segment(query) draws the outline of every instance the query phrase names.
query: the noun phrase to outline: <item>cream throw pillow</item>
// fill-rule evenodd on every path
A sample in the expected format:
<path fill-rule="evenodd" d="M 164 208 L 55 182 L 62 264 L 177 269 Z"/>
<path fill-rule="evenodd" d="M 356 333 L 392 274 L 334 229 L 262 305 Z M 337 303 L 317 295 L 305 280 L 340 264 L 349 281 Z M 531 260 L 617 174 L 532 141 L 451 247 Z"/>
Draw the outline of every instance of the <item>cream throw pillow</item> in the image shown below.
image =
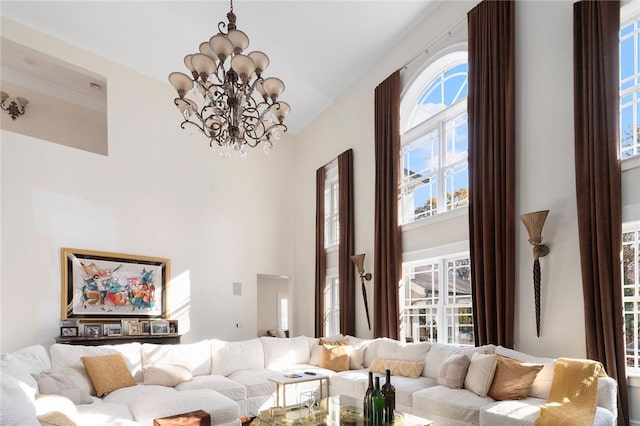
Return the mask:
<path fill-rule="evenodd" d="M 441 365 L 438 375 L 437 381 L 439 385 L 442 385 L 454 389 L 458 389 L 462 388 L 470 361 L 468 357 L 464 354 L 450 354 Z"/>
<path fill-rule="evenodd" d="M 496 368 L 497 360 L 497 356 L 494 354 L 488 354 L 474 353 L 471 359 L 470 363 L 464 383 L 464 388 L 469 390 L 482 397 L 486 397 L 491 386 Z"/>
<path fill-rule="evenodd" d="M 147 385 L 159 385 L 173 387 L 181 383 L 186 382 L 191 380 L 193 376 L 189 368 L 179 365 L 155 365 L 153 366 L 147 366 L 143 368 L 144 384 Z"/>
<path fill-rule="evenodd" d="M 122 355 L 118 353 L 109 355 L 99 356 L 90 356 L 80 357 L 89 376 L 98 396 L 102 397 L 115 390 L 122 388 L 137 385 L 132 376 Z"/>
<path fill-rule="evenodd" d="M 491 397 L 496 400 L 518 400 L 526 398 L 538 372 L 543 369 L 543 365 L 539 364 L 522 363 L 513 359 L 497 355 L 497 363 L 493 381 L 488 394 Z"/>
<path fill-rule="evenodd" d="M 384 374 L 386 369 L 390 370 L 392 375 L 416 378 L 420 376 L 425 365 L 425 363 L 421 361 L 406 361 L 382 359 L 376 358 L 373 361 L 369 367 L 369 371 L 377 373 Z"/>
<path fill-rule="evenodd" d="M 82 372 L 72 367 L 67 367 L 62 369 L 54 371 L 44 371 L 38 374 L 32 373 L 32 375 L 37 381 L 40 394 L 45 395 L 52 394 L 57 395 L 61 395 L 71 400 L 75 405 L 82 404 L 92 404 L 94 399 L 90 396 L 93 390 L 89 378 L 84 371 Z"/>
<path fill-rule="evenodd" d="M 350 359 L 350 355 L 353 351 L 353 347 L 348 345 L 336 346 L 325 344 L 321 346 L 323 347 L 320 367 L 329 369 L 337 372 L 349 370 Z"/>

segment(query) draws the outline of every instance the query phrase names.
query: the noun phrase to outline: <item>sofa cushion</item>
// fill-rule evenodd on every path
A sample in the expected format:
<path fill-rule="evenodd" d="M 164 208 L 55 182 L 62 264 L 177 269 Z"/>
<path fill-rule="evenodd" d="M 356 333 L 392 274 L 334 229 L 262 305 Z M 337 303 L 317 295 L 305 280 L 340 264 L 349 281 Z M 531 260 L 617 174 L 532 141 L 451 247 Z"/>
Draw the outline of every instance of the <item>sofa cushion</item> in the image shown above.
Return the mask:
<path fill-rule="evenodd" d="M 138 395 L 128 406 L 135 420 L 141 424 L 153 425 L 153 419 L 183 413 L 194 411 L 201 409 L 210 414 L 211 418 L 211 424 L 216 424 L 229 423 L 235 421 L 239 418 L 239 407 L 234 401 L 214 391 L 206 389 L 198 390 L 187 390 L 170 394 L 149 396 L 142 394 Z"/>
<path fill-rule="evenodd" d="M 353 347 L 348 345 L 337 345 L 337 346 L 326 344 L 322 344 L 322 355 L 320 365 L 321 368 L 329 369 L 336 372 L 349 370 L 350 356 L 353 351 Z"/>
<path fill-rule="evenodd" d="M 181 365 L 188 368 L 191 372 L 193 376 L 206 375 L 211 374 L 211 364 L 212 360 L 211 345 L 209 341 L 205 340 L 199 342 L 190 344 L 161 345 L 159 344 L 143 344 L 141 350 L 143 366 L 156 365 Z"/>
<path fill-rule="evenodd" d="M 197 376 L 190 381 L 177 385 L 176 389 L 180 391 L 188 390 L 207 389 L 213 390 L 235 401 L 245 400 L 247 397 L 247 390 L 243 385 L 221 375 L 208 375 L 206 376 Z"/>
<path fill-rule="evenodd" d="M 135 386 L 127 387 L 116 390 L 107 395 L 102 399 L 104 403 L 121 404 L 129 404 L 133 401 L 136 401 L 139 396 L 143 395 L 145 396 L 158 397 L 166 395 L 174 395 L 178 392 L 175 388 L 157 385 L 150 385 L 136 384 Z"/>
<path fill-rule="evenodd" d="M 271 369 L 279 369 L 286 368 L 293 364 L 301 364 L 308 363 L 310 355 L 309 345 L 307 339 L 303 336 L 283 339 L 270 337 L 261 337 L 264 353 L 264 368 Z"/>
<path fill-rule="evenodd" d="M 269 381 L 268 378 L 279 374 L 278 372 L 266 369 L 259 369 L 255 370 L 245 370 L 236 372 L 230 375 L 228 378 L 242 385 L 246 388 L 248 398 L 258 396 L 272 395 L 275 392 L 276 388 L 275 384 Z"/>
<path fill-rule="evenodd" d="M 413 401 L 412 414 L 428 418 L 431 416 L 438 418 L 456 419 L 456 424 L 466 424 L 479 425 L 480 409 L 484 406 L 495 401 L 488 397 L 481 397 L 470 391 L 463 389 L 451 389 L 441 385 L 437 385 L 423 390 L 418 391 L 413 394 Z"/>
<path fill-rule="evenodd" d="M 40 345 L 34 345 L 9 353 L 0 355 L 0 369 L 6 373 L 11 375 L 31 387 L 34 395 L 38 390 L 38 386 L 36 380 L 30 375 L 33 373 L 40 373 L 41 371 L 48 370 L 52 368 L 50 357 L 45 347 Z"/>
<path fill-rule="evenodd" d="M 552 358 L 538 357 L 510 349 L 498 345 L 495 350 L 496 354 L 504 356 L 523 362 L 543 365 L 543 369 L 538 373 L 533 383 L 529 392 L 529 396 L 530 396 L 547 400 L 551 386 L 556 359 Z"/>
<path fill-rule="evenodd" d="M 385 338 L 383 338 L 377 349 L 377 358 L 410 361 L 425 361 L 426 356 L 432 344 L 426 342 L 414 343 L 403 343 L 396 340 Z"/>
<path fill-rule="evenodd" d="M 72 367 L 68 367 L 55 371 L 44 371 L 40 373 L 33 373 L 32 376 L 38 381 L 39 394 L 56 394 L 61 395 L 69 399 L 75 404 L 89 404 L 93 403 L 93 399 L 91 398 L 92 388 L 88 377 L 85 370 L 82 372 Z"/>
<path fill-rule="evenodd" d="M 450 354 L 441 365 L 437 381 L 439 385 L 443 385 L 451 388 L 458 389 L 462 388 L 466 376 L 470 361 L 468 357 L 464 354 Z"/>
<path fill-rule="evenodd" d="M 78 413 L 78 418 L 81 425 L 99 425 L 122 426 L 139 426 L 139 423 L 135 422 L 127 405 L 122 403 L 115 404 L 111 403 L 95 403 L 91 405 L 82 405 L 76 406 Z"/>
<path fill-rule="evenodd" d="M 496 368 L 496 360 L 497 356 L 494 354 L 487 354 L 473 353 L 464 383 L 464 387 L 482 397 L 486 397 L 491 386 Z"/>
<path fill-rule="evenodd" d="M 124 357 L 120 354 L 111 354 L 109 355 L 80 357 L 96 391 L 96 395 L 101 397 L 115 390 L 125 387 L 134 386 L 136 383 L 128 368 Z"/>
<path fill-rule="evenodd" d="M 391 382 L 396 391 L 396 407 L 412 407 L 412 397 L 413 393 L 424 389 L 430 387 L 437 385 L 436 381 L 434 379 L 423 377 L 412 378 L 400 376 L 391 376 Z M 381 380 L 381 386 L 383 381 Z M 332 382 L 333 384 L 333 377 Z"/>
<path fill-rule="evenodd" d="M 119 353 L 123 355 L 126 361 L 129 370 L 136 381 L 143 382 L 141 359 L 141 343 L 131 343 L 116 345 L 90 346 L 59 344 L 54 344 L 50 347 L 51 361 L 51 369 L 55 371 L 67 367 L 74 367 L 82 370 L 84 367 L 80 357 L 87 356 L 95 356 Z"/>
<path fill-rule="evenodd" d="M 488 393 L 488 395 L 497 400 L 516 400 L 526 398 L 538 372 L 543 369 L 543 365 L 538 364 L 522 363 L 516 360 L 506 357 L 498 355 L 497 360 L 496 368 L 493 381 Z"/>
<path fill-rule="evenodd" d="M 186 367 L 179 365 L 151 365 L 143 368 L 144 383 L 150 385 L 160 385 L 173 387 L 185 382 L 189 381 L 193 378 L 191 371 Z"/>
<path fill-rule="evenodd" d="M 264 368 L 264 352 L 262 343 L 260 339 L 254 339 L 245 341 L 233 342 L 225 342 L 214 338 L 211 342 L 211 374 L 226 376 L 240 370 Z"/>
<path fill-rule="evenodd" d="M 545 400 L 529 397 L 522 400 L 515 400 L 499 401 L 481 408 L 480 415 L 480 424 L 495 426 L 533 426 L 539 414 L 540 407 L 545 403 Z M 597 407 L 593 424 L 593 426 L 609 426 L 615 423 L 615 418 L 611 412 L 601 407 Z"/>
<path fill-rule="evenodd" d="M 13 376 L 9 374 L 3 369 L 0 372 L 0 396 L 2 403 L 0 403 L 0 417 L 3 425 L 12 426 L 40 426 L 36 416 L 36 412 L 34 390 Z"/>

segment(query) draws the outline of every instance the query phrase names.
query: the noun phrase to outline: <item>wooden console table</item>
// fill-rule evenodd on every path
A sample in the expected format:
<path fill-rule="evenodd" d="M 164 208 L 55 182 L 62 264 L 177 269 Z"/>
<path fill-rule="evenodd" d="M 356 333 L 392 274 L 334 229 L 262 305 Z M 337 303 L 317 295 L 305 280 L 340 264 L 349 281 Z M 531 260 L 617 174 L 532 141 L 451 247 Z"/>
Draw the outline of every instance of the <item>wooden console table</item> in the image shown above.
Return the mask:
<path fill-rule="evenodd" d="M 173 334 L 162 335 L 112 336 L 88 337 L 67 337 L 59 336 L 55 338 L 56 343 L 76 345 L 86 345 L 90 346 L 111 345 L 137 342 L 142 343 L 165 344 L 180 344 L 181 335 L 175 333 Z"/>

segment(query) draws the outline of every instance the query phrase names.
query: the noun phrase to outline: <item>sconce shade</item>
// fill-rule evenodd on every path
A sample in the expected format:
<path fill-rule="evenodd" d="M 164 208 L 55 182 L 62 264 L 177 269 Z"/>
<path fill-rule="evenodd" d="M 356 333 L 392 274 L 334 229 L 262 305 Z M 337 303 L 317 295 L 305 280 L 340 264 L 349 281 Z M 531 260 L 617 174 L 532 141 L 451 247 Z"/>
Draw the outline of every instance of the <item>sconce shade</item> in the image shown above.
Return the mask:
<path fill-rule="evenodd" d="M 360 275 L 364 273 L 364 264 L 365 254 L 356 254 L 358 255 L 353 255 L 352 254 L 351 259 L 355 265 Z"/>
<path fill-rule="evenodd" d="M 547 217 L 549 210 L 544 210 L 542 211 L 533 212 L 521 215 L 520 217 L 528 232 L 529 236 L 529 242 L 533 245 L 537 245 L 541 243 L 542 239 L 542 232 L 543 226 Z"/>

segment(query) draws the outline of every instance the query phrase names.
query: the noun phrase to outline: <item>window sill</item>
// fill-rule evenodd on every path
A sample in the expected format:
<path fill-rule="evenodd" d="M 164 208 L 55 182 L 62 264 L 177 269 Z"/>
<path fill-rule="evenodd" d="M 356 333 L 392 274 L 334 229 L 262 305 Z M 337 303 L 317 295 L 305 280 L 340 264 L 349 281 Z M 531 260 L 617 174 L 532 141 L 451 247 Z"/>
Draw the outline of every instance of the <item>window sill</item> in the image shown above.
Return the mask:
<path fill-rule="evenodd" d="M 401 225 L 401 231 L 408 231 L 430 225 L 446 221 L 463 216 L 468 216 L 469 212 L 468 206 L 464 206 L 454 210 L 442 213 L 432 216 L 413 222 Z"/>
<path fill-rule="evenodd" d="M 630 170 L 636 168 L 640 168 L 640 155 L 636 155 L 631 157 L 621 160 L 621 169 L 623 172 L 627 170 Z"/>

